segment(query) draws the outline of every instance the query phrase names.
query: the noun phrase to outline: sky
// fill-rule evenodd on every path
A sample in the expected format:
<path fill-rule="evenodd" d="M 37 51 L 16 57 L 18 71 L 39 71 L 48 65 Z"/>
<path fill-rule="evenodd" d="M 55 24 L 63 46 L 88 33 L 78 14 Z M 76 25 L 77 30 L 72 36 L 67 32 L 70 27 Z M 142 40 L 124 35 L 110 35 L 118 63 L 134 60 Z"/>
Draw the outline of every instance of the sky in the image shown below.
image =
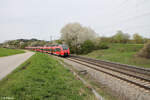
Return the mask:
<path fill-rule="evenodd" d="M 150 38 L 150 0 L 0 0 L 0 43 L 1 43 L 7 40 L 20 39 L 20 38 L 27 39 L 35 38 L 43 40 L 50 40 L 50 36 L 53 39 L 58 39 L 61 35 L 60 31 L 62 27 L 69 23 L 77 22 L 84 26 L 90 27 L 100 36 L 111 36 L 115 34 L 117 30 L 121 30 L 126 33 L 133 35 L 134 33 L 138 33 L 144 37 L 146 37 Z"/>

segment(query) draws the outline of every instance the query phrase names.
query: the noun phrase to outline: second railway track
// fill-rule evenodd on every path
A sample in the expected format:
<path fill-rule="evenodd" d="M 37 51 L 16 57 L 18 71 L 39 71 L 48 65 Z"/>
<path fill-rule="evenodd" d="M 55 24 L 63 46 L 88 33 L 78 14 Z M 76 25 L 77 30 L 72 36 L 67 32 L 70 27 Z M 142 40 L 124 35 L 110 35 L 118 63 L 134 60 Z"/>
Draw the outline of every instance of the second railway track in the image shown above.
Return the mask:
<path fill-rule="evenodd" d="M 139 69 L 137 68 L 134 69 L 134 67 L 132 68 L 122 68 L 124 67 L 121 67 L 125 65 L 118 64 L 115 65 L 117 66 L 116 68 L 114 63 L 114 66 L 113 64 L 98 60 L 88 58 L 79 56 L 71 56 L 68 58 L 67 59 L 77 63 L 81 64 L 90 68 L 104 73 L 110 75 L 110 76 L 115 77 L 119 79 L 135 85 L 149 92 L 150 92 L 150 70 L 143 69 L 143 71 L 139 72 Z"/>

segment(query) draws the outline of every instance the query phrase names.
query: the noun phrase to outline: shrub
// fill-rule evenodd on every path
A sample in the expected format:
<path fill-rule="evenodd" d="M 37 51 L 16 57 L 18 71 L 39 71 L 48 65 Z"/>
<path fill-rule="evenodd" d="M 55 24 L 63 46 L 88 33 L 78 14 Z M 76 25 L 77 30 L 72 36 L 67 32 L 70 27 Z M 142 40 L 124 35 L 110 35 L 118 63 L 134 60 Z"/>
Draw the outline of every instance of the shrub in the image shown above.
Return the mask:
<path fill-rule="evenodd" d="M 98 47 L 96 48 L 101 49 L 108 49 L 109 47 L 107 43 L 99 43 Z"/>
<path fill-rule="evenodd" d="M 148 58 L 150 58 L 150 41 L 148 41 L 140 51 L 137 55 L 141 57 Z"/>
<path fill-rule="evenodd" d="M 26 49 L 24 48 L 28 46 L 28 44 L 27 43 L 23 43 L 20 47 L 22 49 Z"/>
<path fill-rule="evenodd" d="M 90 40 L 86 40 L 81 46 L 81 52 L 82 54 L 86 54 L 93 51 L 95 48 L 95 47 L 94 43 Z"/>
<path fill-rule="evenodd" d="M 126 48 L 118 48 L 118 51 L 121 52 L 125 52 L 126 50 Z"/>
<path fill-rule="evenodd" d="M 70 51 L 72 54 L 77 53 L 78 48 L 77 50 L 76 47 L 71 45 L 70 45 L 69 47 Z"/>

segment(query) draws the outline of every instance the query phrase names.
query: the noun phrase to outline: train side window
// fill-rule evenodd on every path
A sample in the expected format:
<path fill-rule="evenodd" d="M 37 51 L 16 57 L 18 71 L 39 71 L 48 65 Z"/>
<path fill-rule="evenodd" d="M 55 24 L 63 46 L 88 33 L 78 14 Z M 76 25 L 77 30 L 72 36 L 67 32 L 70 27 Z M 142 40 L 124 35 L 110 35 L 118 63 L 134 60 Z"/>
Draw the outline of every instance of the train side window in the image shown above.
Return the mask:
<path fill-rule="evenodd" d="M 56 51 L 60 51 L 60 48 L 56 48 Z"/>

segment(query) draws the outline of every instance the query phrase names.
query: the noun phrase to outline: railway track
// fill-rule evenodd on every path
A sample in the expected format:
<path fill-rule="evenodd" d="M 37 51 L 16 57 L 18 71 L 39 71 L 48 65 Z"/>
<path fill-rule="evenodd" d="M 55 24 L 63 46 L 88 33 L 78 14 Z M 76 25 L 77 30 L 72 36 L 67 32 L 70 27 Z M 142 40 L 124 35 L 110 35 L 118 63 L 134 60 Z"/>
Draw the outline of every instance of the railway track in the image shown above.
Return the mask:
<path fill-rule="evenodd" d="M 140 68 L 132 66 L 121 64 L 115 63 L 99 60 L 94 59 L 90 58 L 83 57 L 74 55 L 72 55 L 68 58 L 67 59 L 77 63 L 81 64 L 90 68 L 101 72 L 107 74 L 111 76 L 127 82 L 135 85 L 143 89 L 148 91 L 149 93 L 150 91 L 150 70 L 148 69 Z"/>

